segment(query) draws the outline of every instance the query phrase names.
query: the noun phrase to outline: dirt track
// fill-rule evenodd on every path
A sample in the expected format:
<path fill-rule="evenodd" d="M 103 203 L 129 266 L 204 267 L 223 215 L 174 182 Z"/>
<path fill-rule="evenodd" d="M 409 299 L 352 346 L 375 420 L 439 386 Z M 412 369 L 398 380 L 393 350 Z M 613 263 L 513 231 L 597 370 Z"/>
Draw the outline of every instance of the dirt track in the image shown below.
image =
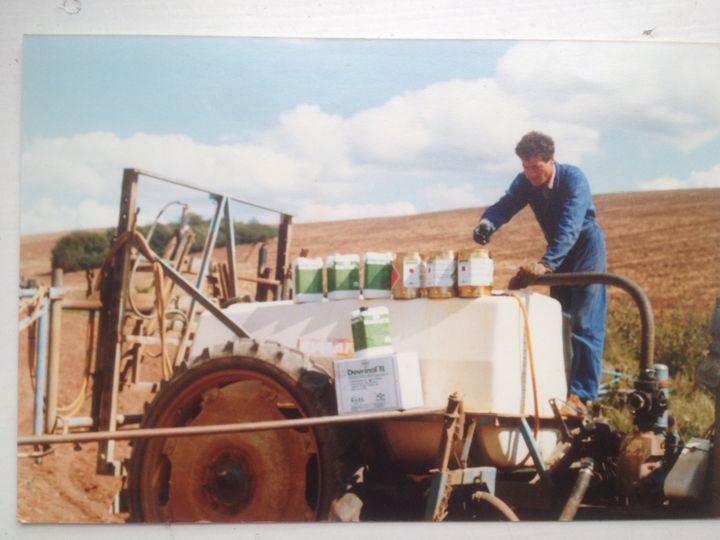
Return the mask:
<path fill-rule="evenodd" d="M 684 305 L 708 315 L 715 298 L 720 296 L 720 189 L 695 190 L 606 195 L 595 198 L 600 223 L 606 233 L 610 271 L 630 277 L 646 289 L 656 310 Z M 18 460 L 18 520 L 30 522 L 120 522 L 127 516 L 110 514 L 109 506 L 120 482 L 112 477 L 94 475 L 96 444 L 88 444 L 77 450 L 70 445 L 60 445 L 39 464 L 28 458 Z M 395 251 L 474 248 L 471 231 L 479 216 L 479 208 L 404 217 L 294 225 L 291 257 L 297 257 L 301 248 L 307 248 L 312 256 L 325 256 L 336 252 Z M 528 209 L 495 235 L 490 246 L 496 263 L 496 287 L 504 287 L 516 267 L 524 261 L 536 259 L 542 254 L 545 242 Z M 85 316 L 65 313 L 63 326 L 61 403 L 70 401 L 77 394 L 84 367 Z M 61 234 L 22 237 L 20 271 L 21 278 L 35 278 L 49 285 L 50 250 Z M 27 366 L 27 340 L 25 333 L 20 337 L 18 395 L 18 433 L 25 435 L 32 431 L 32 391 Z M 83 298 L 87 286 L 83 272 L 65 275 L 65 286 L 70 296 Z M 123 402 L 141 409 L 144 396 L 127 395 Z M 246 248 L 238 250 L 238 260 L 253 260 Z M 270 260 L 275 260 L 271 249 Z"/>

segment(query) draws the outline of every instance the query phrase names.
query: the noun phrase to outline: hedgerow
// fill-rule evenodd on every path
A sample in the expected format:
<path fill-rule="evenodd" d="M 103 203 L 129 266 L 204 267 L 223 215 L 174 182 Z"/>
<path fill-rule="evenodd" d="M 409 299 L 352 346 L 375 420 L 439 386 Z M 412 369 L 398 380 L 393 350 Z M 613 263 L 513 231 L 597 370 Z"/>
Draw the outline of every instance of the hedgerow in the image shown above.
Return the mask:
<path fill-rule="evenodd" d="M 112 228 L 104 231 L 80 231 L 70 233 L 60 238 L 56 243 L 51 254 L 51 260 L 53 268 L 62 268 L 64 272 L 69 272 L 100 267 L 109 250 L 113 233 Z M 248 244 L 270 240 L 277 236 L 277 227 L 259 223 L 255 219 L 246 223 L 236 222 L 234 226 L 235 244 Z M 157 253 L 162 254 L 179 224 L 157 224 L 150 239 L 150 248 Z M 209 231 L 209 221 L 196 214 L 190 214 L 189 225 L 196 236 L 190 251 L 196 252 L 202 251 Z M 224 224 L 221 225 L 215 247 L 224 247 L 226 243 L 226 236 L 224 232 Z M 151 225 L 145 225 L 137 228 L 140 233 L 147 236 Z"/>

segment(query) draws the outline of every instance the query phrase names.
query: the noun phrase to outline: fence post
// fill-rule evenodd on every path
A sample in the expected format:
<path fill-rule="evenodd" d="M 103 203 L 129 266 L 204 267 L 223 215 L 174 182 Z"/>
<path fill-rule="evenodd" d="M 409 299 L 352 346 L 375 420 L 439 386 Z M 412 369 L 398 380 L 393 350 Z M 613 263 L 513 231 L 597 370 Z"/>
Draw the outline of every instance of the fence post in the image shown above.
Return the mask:
<path fill-rule="evenodd" d="M 47 399 L 46 432 L 51 434 L 55 426 L 57 415 L 58 391 L 60 367 L 60 353 L 63 297 L 62 298 L 63 276 L 63 269 L 55 268 L 52 275 L 52 287 L 49 294 L 50 302 L 50 331 L 47 386 Z"/>
<path fill-rule="evenodd" d="M 270 278 L 269 268 L 267 268 L 267 262 L 268 250 L 266 244 L 263 242 L 260 246 L 258 253 L 257 271 L 256 273 L 257 277 Z M 267 296 L 268 286 L 257 282 L 255 300 L 259 302 L 268 300 Z"/>
<path fill-rule="evenodd" d="M 290 295 L 289 284 L 286 280 L 286 275 L 289 253 L 289 248 L 291 240 L 292 220 L 292 215 L 282 214 L 279 230 L 277 248 L 276 260 L 275 279 L 281 283 L 281 300 L 289 299 Z"/>
<path fill-rule="evenodd" d="M 37 435 L 43 434 L 44 404 L 46 385 L 47 357 L 48 329 L 49 310 L 47 297 L 44 297 L 40 299 L 41 305 L 41 312 L 38 324 L 38 332 L 36 356 L 36 371 L 33 433 Z"/>
<path fill-rule="evenodd" d="M 126 287 L 129 271 L 129 249 L 124 248 L 116 254 L 115 264 L 107 268 L 102 283 L 100 294 L 102 305 L 100 315 L 98 343 L 93 386 L 92 411 L 91 415 L 95 421 L 95 428 L 100 431 L 116 431 L 121 353 L 121 338 L 124 319 L 124 304 L 126 296 Z M 137 186 L 139 173 L 136 169 L 124 169 L 118 225 L 116 232 L 118 236 L 133 229 L 135 222 Z M 114 460 L 115 441 L 101 441 L 98 448 L 97 470 L 98 474 L 116 474 L 120 469 L 120 463 Z"/>

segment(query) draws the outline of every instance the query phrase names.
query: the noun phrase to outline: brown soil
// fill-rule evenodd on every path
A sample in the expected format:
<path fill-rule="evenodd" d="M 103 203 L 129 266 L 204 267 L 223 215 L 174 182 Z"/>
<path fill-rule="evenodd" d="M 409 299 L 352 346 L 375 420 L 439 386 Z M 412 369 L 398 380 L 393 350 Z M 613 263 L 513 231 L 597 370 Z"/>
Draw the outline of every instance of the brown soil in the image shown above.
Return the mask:
<path fill-rule="evenodd" d="M 600 223 L 606 234 L 610 271 L 632 278 L 646 290 L 656 311 L 683 305 L 708 315 L 715 299 L 720 296 L 720 189 L 692 190 L 602 195 L 595 198 Z M 113 497 L 119 486 L 119 479 L 95 474 L 96 444 L 87 444 L 77 449 L 70 445 L 59 445 L 40 462 L 24 457 L 18 460 L 17 516 L 21 522 L 121 522 L 128 516 L 112 514 L 109 510 Z M 324 257 L 335 252 L 396 251 L 431 251 L 437 249 L 459 249 L 475 247 L 471 233 L 481 210 L 474 208 L 401 217 L 303 224 L 293 226 L 291 258 L 297 257 L 301 248 L 307 248 L 311 255 Z M 527 260 L 535 260 L 543 254 L 545 242 L 530 212 L 527 208 L 495 235 L 490 245 L 496 265 L 496 287 L 504 287 L 518 265 Z M 79 389 L 85 365 L 84 348 L 87 316 L 65 312 L 63 317 L 60 403 L 72 401 Z M 46 285 L 50 283 L 50 251 L 62 233 L 22 237 L 20 272 L 21 278 L 33 278 Z M 27 331 L 19 338 L 18 433 L 26 436 L 32 432 L 33 396 L 27 361 Z M 64 284 L 68 296 L 84 298 L 88 283 L 83 271 L 65 275 Z M 243 263 L 242 273 L 252 273 L 257 249 L 241 246 L 236 257 Z M 131 393 L 123 397 L 123 405 L 140 412 L 145 396 Z M 274 260 L 274 244 L 270 244 L 270 261 Z M 89 414 L 87 401 L 79 414 Z M 128 447 L 120 445 L 118 452 L 123 455 Z"/>

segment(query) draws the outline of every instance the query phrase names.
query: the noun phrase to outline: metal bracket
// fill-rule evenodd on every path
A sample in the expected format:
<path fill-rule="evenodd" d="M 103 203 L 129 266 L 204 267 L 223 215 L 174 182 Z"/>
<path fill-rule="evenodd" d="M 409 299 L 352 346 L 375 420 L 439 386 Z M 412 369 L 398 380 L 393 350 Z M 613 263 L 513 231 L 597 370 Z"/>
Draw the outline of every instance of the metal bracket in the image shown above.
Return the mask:
<path fill-rule="evenodd" d="M 477 420 L 473 419 L 465 430 L 465 417 L 462 400 L 455 393 L 449 397 L 439 450 L 438 468 L 431 471 L 431 484 L 425 511 L 425 519 L 432 521 L 441 521 L 446 517 L 449 498 L 455 487 L 473 485 L 492 494 L 495 490 L 496 468 L 492 467 L 467 467 L 467 462 Z M 461 455 L 458 460 L 459 468 L 449 469 L 450 458 L 454 451 L 458 442 L 463 442 Z"/>
<path fill-rule="evenodd" d="M 526 420 L 522 416 L 519 420 L 519 425 L 521 434 L 533 460 L 535 468 L 543 483 L 549 490 L 553 490 L 553 483 L 549 473 L 544 465 L 534 440 L 529 426 Z"/>

